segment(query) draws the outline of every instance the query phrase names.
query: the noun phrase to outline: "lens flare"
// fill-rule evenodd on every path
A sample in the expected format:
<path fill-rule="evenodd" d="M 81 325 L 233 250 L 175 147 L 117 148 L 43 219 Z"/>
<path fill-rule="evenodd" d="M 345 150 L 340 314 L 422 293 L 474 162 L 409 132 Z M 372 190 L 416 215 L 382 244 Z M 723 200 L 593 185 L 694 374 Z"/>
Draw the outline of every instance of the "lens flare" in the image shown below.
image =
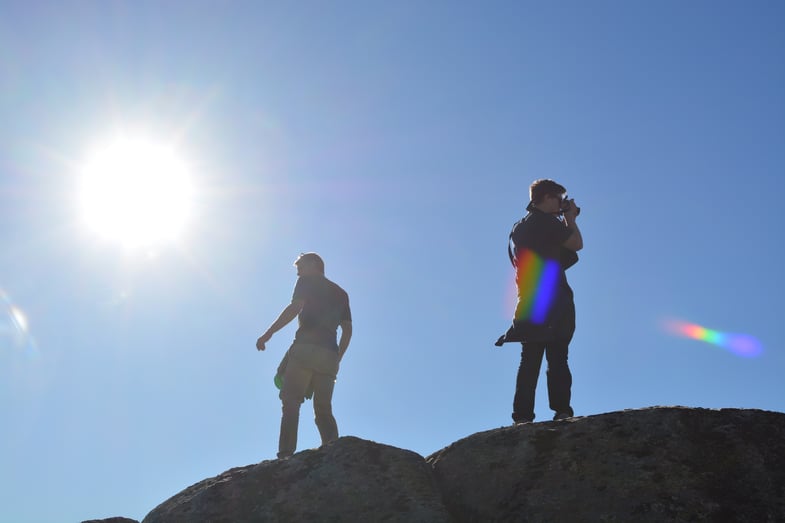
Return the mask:
<path fill-rule="evenodd" d="M 515 320 L 527 320 L 538 325 L 545 322 L 557 291 L 560 269 L 559 262 L 552 260 L 544 260 L 531 250 L 525 249 L 517 255 L 517 266 L 518 300 L 515 313 Z"/>
<path fill-rule="evenodd" d="M 20 352 L 29 357 L 35 357 L 38 353 L 36 343 L 30 332 L 28 318 L 22 309 L 13 303 L 7 293 L 0 289 L 0 347 L 8 346 L 16 352 Z"/>
<path fill-rule="evenodd" d="M 9 309 L 10 316 L 18 330 L 22 332 L 28 332 L 28 322 L 26 316 L 22 310 L 15 306 L 11 306 Z"/>
<path fill-rule="evenodd" d="M 724 348 L 736 355 L 750 358 L 760 356 L 763 352 L 763 347 L 759 340 L 750 335 L 737 333 L 729 333 L 707 328 L 699 325 L 678 320 L 669 320 L 665 322 L 665 329 L 672 334 L 679 336 L 701 341 Z"/>

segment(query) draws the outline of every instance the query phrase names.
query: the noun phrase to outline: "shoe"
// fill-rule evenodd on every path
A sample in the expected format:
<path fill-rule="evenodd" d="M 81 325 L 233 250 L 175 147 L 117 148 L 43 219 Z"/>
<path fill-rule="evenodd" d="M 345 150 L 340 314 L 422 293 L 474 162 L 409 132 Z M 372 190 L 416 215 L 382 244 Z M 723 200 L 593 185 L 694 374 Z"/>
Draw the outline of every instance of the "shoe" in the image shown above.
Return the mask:
<path fill-rule="evenodd" d="M 522 420 L 514 421 L 513 426 L 523 425 L 525 424 L 529 424 L 533 423 L 533 420 L 524 419 Z"/>
<path fill-rule="evenodd" d="M 555 421 L 564 420 L 573 417 L 573 414 L 568 412 L 558 412 L 554 415 L 553 420 Z"/>

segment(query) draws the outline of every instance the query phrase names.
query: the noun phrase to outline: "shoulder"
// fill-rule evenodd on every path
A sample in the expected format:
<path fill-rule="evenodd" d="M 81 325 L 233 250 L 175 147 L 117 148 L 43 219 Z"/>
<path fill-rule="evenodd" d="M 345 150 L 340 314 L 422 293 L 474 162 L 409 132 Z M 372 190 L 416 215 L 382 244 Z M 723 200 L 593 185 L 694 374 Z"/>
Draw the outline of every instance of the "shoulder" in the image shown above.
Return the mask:
<path fill-rule="evenodd" d="M 539 212 L 531 214 L 531 218 L 527 220 L 528 229 L 537 231 L 542 234 L 549 236 L 555 233 L 562 232 L 563 229 L 566 229 L 563 222 L 555 215 Z"/>
<path fill-rule="evenodd" d="M 522 234 L 527 228 L 526 222 L 530 219 L 531 215 L 532 214 L 528 214 L 517 222 L 513 224 L 511 232 L 511 236 L 516 236 Z"/>
<path fill-rule="evenodd" d="M 325 280 L 333 290 L 335 294 L 340 296 L 348 301 L 348 294 L 341 286 L 334 282 L 326 278 L 325 279 Z"/>
<path fill-rule="evenodd" d="M 554 216 L 541 212 L 535 211 L 531 212 L 514 225 L 512 232 L 513 237 L 525 235 L 536 234 L 541 231 L 549 229 L 549 228 L 560 224 L 559 220 Z"/>

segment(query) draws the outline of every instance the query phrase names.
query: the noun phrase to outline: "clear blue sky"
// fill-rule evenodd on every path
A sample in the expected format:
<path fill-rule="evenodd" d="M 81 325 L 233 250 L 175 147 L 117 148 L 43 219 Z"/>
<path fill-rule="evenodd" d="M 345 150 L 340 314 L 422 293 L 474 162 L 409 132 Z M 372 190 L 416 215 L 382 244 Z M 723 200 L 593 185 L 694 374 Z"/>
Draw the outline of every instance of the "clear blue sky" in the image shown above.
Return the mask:
<path fill-rule="evenodd" d="M 140 519 L 160 502 L 200 479 L 275 456 L 281 407 L 271 378 L 294 333 L 294 324 L 276 335 L 262 354 L 253 343 L 289 301 L 296 276 L 291 262 L 302 250 L 322 253 L 328 276 L 350 292 L 355 334 L 338 378 L 334 401 L 340 432 L 428 454 L 466 435 L 508 424 L 519 356 L 516 346 L 492 347 L 512 316 L 512 274 L 504 247 L 511 224 L 523 215 L 530 181 L 546 176 L 564 184 L 583 210 L 579 220 L 586 246 L 568 276 L 576 294 L 578 328 L 570 352 L 576 415 L 658 405 L 784 409 L 782 200 L 785 186 L 785 4 L 776 1 L 600 2 L 1 2 L 0 7 L 0 454 L 0 519 L 14 523 L 71 521 L 119 515 Z M 77 181 L 86 148 L 121 127 L 175 145 L 189 167 L 196 195 L 191 220 L 176 240 L 150 250 L 129 249 L 92 233 L 80 220 Z M 743 358 L 712 344 L 676 336 L 662 326 L 667 318 L 756 337 L 764 349 L 759 357 Z M 303 405 L 299 449 L 318 446 L 310 403 Z M 537 420 L 550 419 L 543 375 L 538 390 Z"/>

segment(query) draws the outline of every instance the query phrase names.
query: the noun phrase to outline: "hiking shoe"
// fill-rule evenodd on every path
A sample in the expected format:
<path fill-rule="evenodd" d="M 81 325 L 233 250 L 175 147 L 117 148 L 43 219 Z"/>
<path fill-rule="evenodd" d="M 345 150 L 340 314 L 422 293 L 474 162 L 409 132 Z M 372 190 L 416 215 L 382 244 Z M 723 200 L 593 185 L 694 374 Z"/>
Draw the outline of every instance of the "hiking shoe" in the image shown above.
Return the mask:
<path fill-rule="evenodd" d="M 573 417 L 573 414 L 568 412 L 558 412 L 554 415 L 553 420 L 555 421 L 564 420 Z"/>
<path fill-rule="evenodd" d="M 529 424 L 533 423 L 533 420 L 523 419 L 525 420 L 522 420 L 514 421 L 513 426 L 523 425 L 525 424 Z"/>

